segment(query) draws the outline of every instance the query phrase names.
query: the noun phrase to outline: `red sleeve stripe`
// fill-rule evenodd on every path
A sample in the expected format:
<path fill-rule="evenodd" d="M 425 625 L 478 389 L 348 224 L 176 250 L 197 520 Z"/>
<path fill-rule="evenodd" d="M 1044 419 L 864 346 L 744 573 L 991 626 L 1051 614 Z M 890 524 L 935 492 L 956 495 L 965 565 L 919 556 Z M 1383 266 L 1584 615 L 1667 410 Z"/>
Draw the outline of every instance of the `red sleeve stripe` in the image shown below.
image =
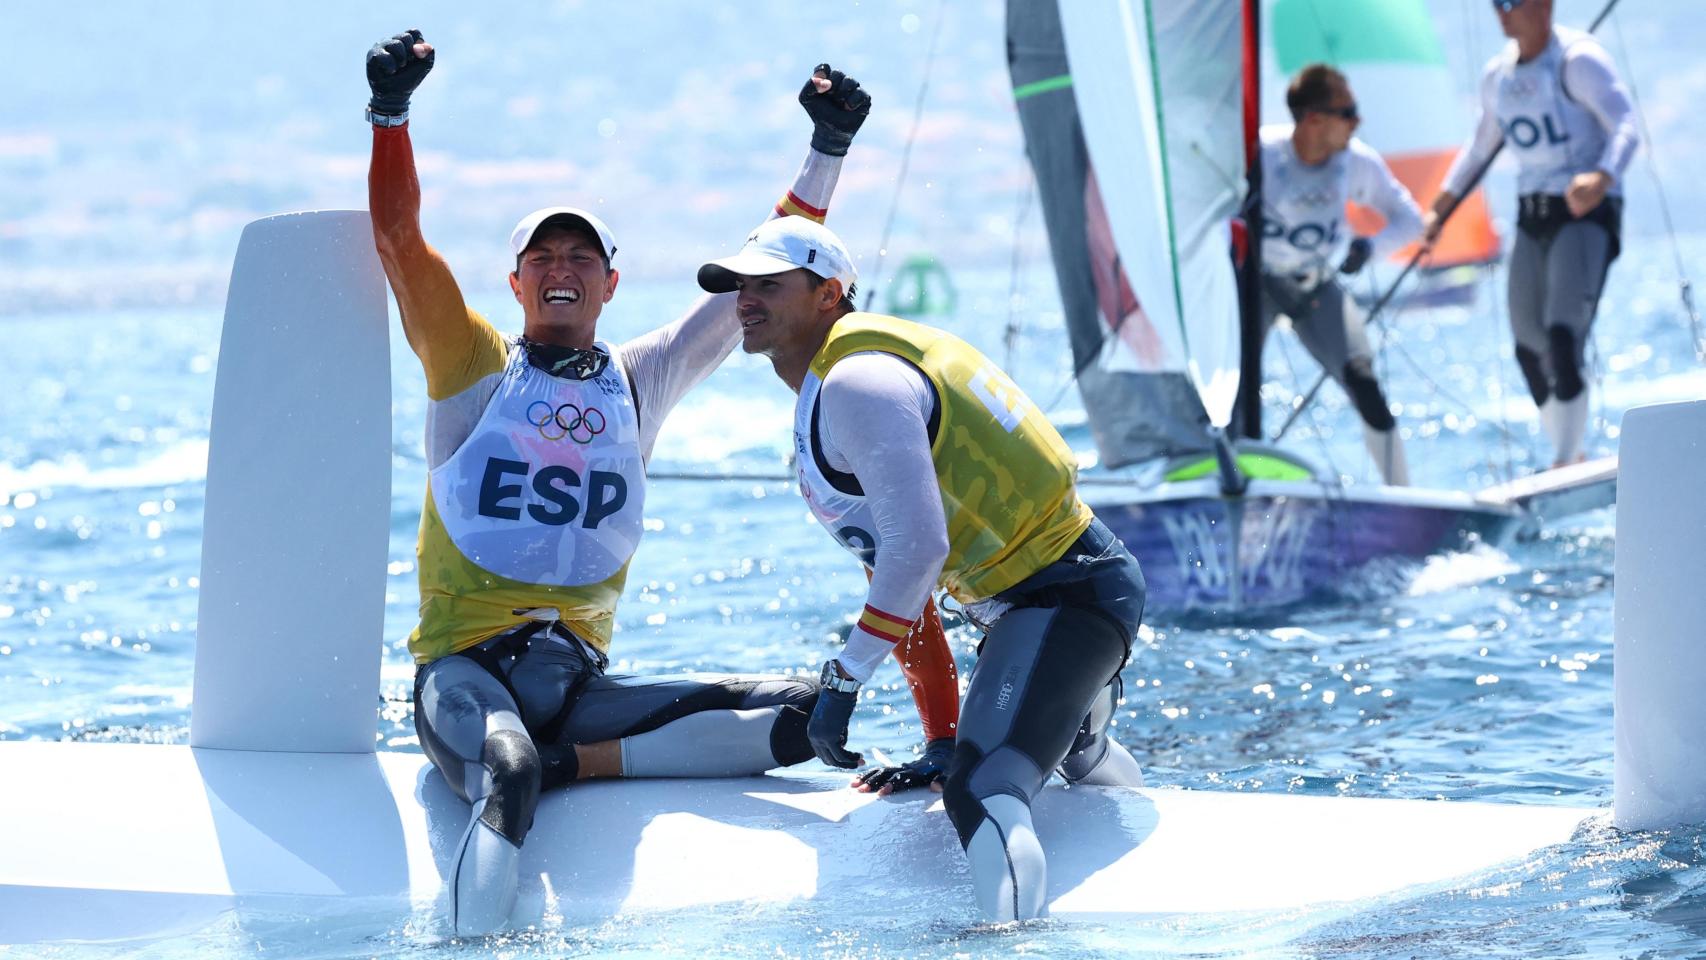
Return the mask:
<path fill-rule="evenodd" d="M 775 207 L 776 212 L 781 216 L 796 215 L 808 217 L 822 223 L 827 215 L 827 208 L 819 208 L 806 203 L 790 190 Z"/>
<path fill-rule="evenodd" d="M 891 642 L 897 642 L 904 640 L 913 627 L 913 621 L 906 620 L 887 613 L 867 604 L 864 608 L 858 624 L 869 633 Z"/>

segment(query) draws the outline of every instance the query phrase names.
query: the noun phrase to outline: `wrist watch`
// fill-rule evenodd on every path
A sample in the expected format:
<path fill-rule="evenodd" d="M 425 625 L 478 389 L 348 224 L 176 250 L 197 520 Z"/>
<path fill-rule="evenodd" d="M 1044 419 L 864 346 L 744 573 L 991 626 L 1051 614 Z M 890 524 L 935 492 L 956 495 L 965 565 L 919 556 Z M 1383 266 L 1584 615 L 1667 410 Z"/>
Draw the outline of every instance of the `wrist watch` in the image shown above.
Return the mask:
<path fill-rule="evenodd" d="M 366 117 L 371 124 L 381 127 L 392 127 L 401 126 L 408 121 L 409 115 L 407 110 L 400 114 L 394 115 L 375 112 L 370 106 L 366 111 Z"/>
<path fill-rule="evenodd" d="M 820 684 L 826 689 L 840 693 L 849 694 L 855 693 L 862 684 L 859 680 L 843 676 L 836 660 L 832 659 L 824 663 L 820 673 Z"/>

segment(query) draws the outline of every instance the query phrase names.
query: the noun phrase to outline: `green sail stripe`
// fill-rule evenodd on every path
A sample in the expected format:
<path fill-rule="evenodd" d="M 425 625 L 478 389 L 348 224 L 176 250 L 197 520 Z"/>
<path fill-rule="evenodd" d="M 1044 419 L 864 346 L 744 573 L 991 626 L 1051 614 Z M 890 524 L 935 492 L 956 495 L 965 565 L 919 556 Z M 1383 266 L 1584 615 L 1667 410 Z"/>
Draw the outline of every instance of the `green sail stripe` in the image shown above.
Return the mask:
<path fill-rule="evenodd" d="M 1070 74 L 1060 75 L 1024 84 L 1014 88 L 1015 100 L 1022 100 L 1032 96 L 1067 88 L 1072 85 L 1072 79 Z"/>
<path fill-rule="evenodd" d="M 1248 479 L 1271 480 L 1304 481 L 1312 479 L 1310 471 L 1288 460 L 1259 453 L 1238 453 L 1235 460 L 1239 469 Z M 1212 455 L 1181 465 L 1163 476 L 1165 482 L 1182 482 L 1218 474 L 1219 466 L 1216 458 Z"/>
<path fill-rule="evenodd" d="M 1174 298 L 1180 333 L 1188 363 L 1191 354 L 1189 331 L 1185 318 L 1185 311 L 1179 273 L 1180 258 L 1172 199 L 1171 173 L 1167 150 L 1168 140 L 1166 132 L 1164 102 L 1155 36 L 1153 11 L 1150 3 L 1146 1 L 1143 5 L 1153 97 L 1157 135 L 1157 154 L 1161 167 L 1163 181 L 1164 211 L 1166 215 L 1167 236 Z"/>
<path fill-rule="evenodd" d="M 1433 23 L 1423 0 L 1276 0 L 1272 3 L 1269 33 L 1279 68 L 1288 77 L 1309 63 L 1320 61 L 1341 66 L 1356 63 L 1415 63 L 1444 66 L 1445 62 Z"/>

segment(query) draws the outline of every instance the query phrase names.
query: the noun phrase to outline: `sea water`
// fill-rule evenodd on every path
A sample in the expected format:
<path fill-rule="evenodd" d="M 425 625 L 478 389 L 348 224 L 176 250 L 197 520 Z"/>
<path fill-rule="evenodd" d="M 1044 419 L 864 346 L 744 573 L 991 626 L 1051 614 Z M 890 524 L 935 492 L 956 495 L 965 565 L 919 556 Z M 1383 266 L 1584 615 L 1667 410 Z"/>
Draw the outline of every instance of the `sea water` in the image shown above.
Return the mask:
<path fill-rule="evenodd" d="M 1706 835 L 1693 830 L 1618 835 L 1611 828 L 1613 511 L 1598 511 L 1509 548 L 1436 557 L 1410 571 L 1406 586 L 1363 603 L 1283 610 L 1228 623 L 1172 614 L 1157 595 L 1129 666 L 1114 734 L 1143 762 L 1151 786 L 1180 789 L 1570 805 L 1600 808 L 1571 843 L 1434 890 L 1283 914 L 1084 921 L 1069 919 L 978 929 L 968 901 L 892 902 L 876 890 L 858 915 L 828 915 L 812 905 L 742 906 L 562 923 L 467 944 L 451 940 L 431 915 L 382 931 L 360 918 L 229 916 L 210 927 L 147 943 L 0 948 L 7 956 L 142 957 L 916 956 L 1684 957 L 1706 954 Z M 0 739 L 187 742 L 208 428 L 221 316 L 214 308 L 0 317 L 0 707 Z M 785 476 L 793 398 L 762 359 L 737 353 L 670 416 L 658 444 L 653 472 L 745 479 L 656 479 L 647 496 L 646 531 L 618 617 L 613 671 L 813 672 L 838 646 L 863 599 L 865 577 L 811 520 Z M 1376 341 L 1417 484 L 1468 490 L 1531 471 L 1547 457 L 1498 312 L 1484 307 L 1395 314 Z M 1706 396 L 1706 383 L 1677 304 L 1668 245 L 1634 242 L 1613 271 L 1595 337 L 1593 453 L 1614 452 L 1621 412 L 1639 403 Z M 1091 442 L 1074 390 L 1051 275 L 1035 269 L 955 278 L 963 292 L 957 314 L 933 319 L 1004 363 L 1089 462 Z M 382 689 L 375 720 L 381 749 L 415 751 L 406 637 L 416 618 L 414 540 L 424 485 L 424 377 L 400 334 L 393 335 L 394 461 Z M 1354 412 L 1331 386 L 1289 436 L 1294 450 L 1332 465 L 1352 483 L 1372 482 Z M 884 666 L 852 722 L 852 745 L 904 760 L 918 747 L 920 725 L 895 667 Z M 621 341 L 680 313 L 695 293 L 689 285 L 624 286 L 602 320 L 602 335 Z M 1270 341 L 1269 429 L 1316 370 L 1287 332 Z M 1358 859 L 1358 836 L 1320 836 L 1320 858 Z M 506 330 L 517 324 L 514 304 L 490 295 L 476 304 Z M 241 430 L 278 430 L 279 410 L 244 410 Z M 965 674 L 977 637 L 957 624 L 950 635 Z M 1492 276 L 1479 302 L 1502 302 L 1502 276 Z M 124 798 L 113 797 L 109 816 L 126 817 Z"/>

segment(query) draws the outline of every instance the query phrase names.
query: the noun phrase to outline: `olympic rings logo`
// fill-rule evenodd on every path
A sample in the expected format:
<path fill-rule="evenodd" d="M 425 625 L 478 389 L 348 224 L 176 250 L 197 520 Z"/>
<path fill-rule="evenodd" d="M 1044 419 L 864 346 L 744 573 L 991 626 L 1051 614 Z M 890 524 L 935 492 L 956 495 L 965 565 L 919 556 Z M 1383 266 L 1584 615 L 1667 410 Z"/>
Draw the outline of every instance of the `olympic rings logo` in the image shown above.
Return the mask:
<path fill-rule="evenodd" d="M 1295 194 L 1295 198 L 1301 205 L 1311 207 L 1331 206 L 1336 196 L 1325 189 L 1308 189 Z"/>
<path fill-rule="evenodd" d="M 588 406 L 584 409 L 572 403 L 565 403 L 554 408 L 544 401 L 535 401 L 527 408 L 528 421 L 537 428 L 544 439 L 557 441 L 566 437 L 582 445 L 589 443 L 606 429 L 607 424 L 605 416 L 597 407 Z M 573 411 L 572 416 L 566 416 L 567 411 Z"/>

